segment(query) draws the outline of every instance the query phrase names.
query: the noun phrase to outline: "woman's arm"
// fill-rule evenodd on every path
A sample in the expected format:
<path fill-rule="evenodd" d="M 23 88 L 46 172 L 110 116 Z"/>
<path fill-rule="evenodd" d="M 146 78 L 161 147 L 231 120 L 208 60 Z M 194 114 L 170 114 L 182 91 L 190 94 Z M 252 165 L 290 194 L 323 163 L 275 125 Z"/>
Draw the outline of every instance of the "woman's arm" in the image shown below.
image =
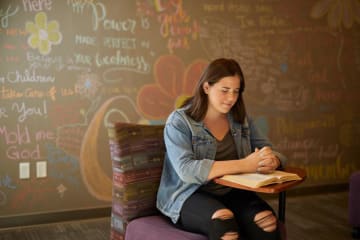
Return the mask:
<path fill-rule="evenodd" d="M 202 184 L 208 181 L 207 177 L 212 166 L 215 160 L 209 159 L 196 159 L 194 152 L 193 153 L 192 136 L 191 131 L 185 119 L 179 114 L 175 112 L 169 118 L 165 126 L 164 133 L 164 137 L 166 148 L 166 152 L 169 162 L 176 173 L 183 182 L 191 183 Z"/>
<path fill-rule="evenodd" d="M 232 160 L 222 161 L 215 161 L 209 173 L 208 178 L 209 180 L 213 179 L 217 177 L 220 177 L 226 174 L 230 174 L 247 173 L 256 172 L 259 165 L 259 162 L 262 160 L 260 156 L 259 150 L 256 150 L 256 151 L 250 154 L 243 159 Z"/>

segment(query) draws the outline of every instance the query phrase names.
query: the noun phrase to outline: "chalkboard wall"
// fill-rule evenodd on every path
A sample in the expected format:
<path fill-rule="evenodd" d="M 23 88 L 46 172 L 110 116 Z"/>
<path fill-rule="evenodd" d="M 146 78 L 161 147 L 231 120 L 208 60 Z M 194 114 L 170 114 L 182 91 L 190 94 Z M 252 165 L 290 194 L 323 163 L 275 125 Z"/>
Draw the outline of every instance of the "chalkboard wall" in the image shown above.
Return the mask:
<path fill-rule="evenodd" d="M 191 92 L 200 73 L 208 62 L 218 57 L 230 57 L 239 61 L 245 73 L 246 87 L 245 100 L 249 114 L 253 115 L 278 149 L 288 156 L 291 165 L 305 167 L 309 177 L 304 186 L 345 183 L 352 172 L 360 168 L 360 93 L 360 52 L 359 1 L 265 0 L 102 0 L 0 0 L 0 217 L 26 214 L 106 207 L 111 205 L 111 167 L 105 125 L 107 121 L 119 120 L 149 124 L 162 123 L 170 112 Z M 19 177 L 19 172 L 25 172 L 24 180 Z M 31 170 L 26 177 L 26 168 Z"/>

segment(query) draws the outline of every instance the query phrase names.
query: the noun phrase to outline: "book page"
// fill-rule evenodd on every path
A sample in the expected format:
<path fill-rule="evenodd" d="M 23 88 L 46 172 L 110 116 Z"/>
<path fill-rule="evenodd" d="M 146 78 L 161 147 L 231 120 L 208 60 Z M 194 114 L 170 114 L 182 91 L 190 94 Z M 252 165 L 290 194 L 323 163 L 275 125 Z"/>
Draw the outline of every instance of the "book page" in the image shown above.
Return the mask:
<path fill-rule="evenodd" d="M 301 180 L 301 179 L 298 175 L 294 173 L 290 173 L 282 171 L 276 171 L 270 174 L 252 173 L 239 174 L 225 175 L 222 178 L 222 179 L 243 185 L 251 187 L 258 187 L 275 183 L 281 183 L 286 181 L 297 180 Z"/>

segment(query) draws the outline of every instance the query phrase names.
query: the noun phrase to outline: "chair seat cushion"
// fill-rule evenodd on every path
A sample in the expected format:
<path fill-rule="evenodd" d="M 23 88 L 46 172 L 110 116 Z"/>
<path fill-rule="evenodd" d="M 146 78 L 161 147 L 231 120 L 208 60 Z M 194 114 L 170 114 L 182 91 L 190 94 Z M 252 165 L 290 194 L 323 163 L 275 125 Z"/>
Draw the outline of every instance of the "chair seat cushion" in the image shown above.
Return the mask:
<path fill-rule="evenodd" d="M 184 231 L 174 226 L 170 221 L 170 220 L 163 216 L 159 215 L 153 215 L 155 216 L 150 216 L 138 218 L 131 221 L 130 222 L 127 227 L 125 236 L 125 240 L 160 240 L 158 239 L 165 240 L 207 240 L 207 237 L 203 235 Z"/>

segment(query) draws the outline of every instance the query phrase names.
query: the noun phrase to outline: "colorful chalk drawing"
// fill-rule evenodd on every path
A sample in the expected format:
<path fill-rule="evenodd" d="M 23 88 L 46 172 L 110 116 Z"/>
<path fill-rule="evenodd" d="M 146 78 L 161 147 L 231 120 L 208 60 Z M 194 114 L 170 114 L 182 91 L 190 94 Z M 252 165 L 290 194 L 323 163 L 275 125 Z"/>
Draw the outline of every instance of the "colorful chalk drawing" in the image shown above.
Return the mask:
<path fill-rule="evenodd" d="M 55 20 L 48 22 L 47 20 L 47 16 L 45 12 L 38 12 L 35 17 L 35 22 L 26 22 L 26 31 L 31 34 L 28 39 L 28 44 L 31 48 L 36 49 L 43 55 L 48 55 L 51 51 L 52 45 L 57 45 L 61 43 L 62 39 L 62 35 L 59 29 L 59 23 Z"/>
<path fill-rule="evenodd" d="M 310 16 L 315 19 L 321 18 L 327 14 L 327 22 L 335 37 L 338 35 L 340 38 L 340 45 L 338 50 L 337 63 L 339 71 L 343 71 L 342 70 L 340 59 L 344 45 L 344 35 L 342 32 L 342 25 L 347 29 L 352 28 L 354 22 L 360 24 L 360 2 L 357 0 L 342 0 L 334 1 L 322 0 L 318 0 L 313 6 L 310 12 Z M 346 86 L 345 82 L 343 82 L 344 89 Z"/>
<path fill-rule="evenodd" d="M 102 104 L 90 122 L 83 138 L 80 153 L 80 167 L 83 180 L 90 194 L 99 200 L 108 201 L 112 200 L 112 178 L 106 174 L 102 167 L 102 163 L 100 163 L 101 158 L 104 154 L 104 152 L 101 148 L 101 141 L 100 137 L 101 131 L 101 127 L 109 121 L 109 115 L 113 114 L 117 115 L 117 120 L 126 121 L 143 121 L 138 114 L 135 108 L 135 105 L 132 100 L 125 96 L 117 96 L 109 99 Z M 115 108 L 111 108 L 111 105 L 117 101 L 121 102 L 121 109 L 115 110 Z M 130 110 L 126 111 L 124 110 L 129 108 Z M 114 114 L 115 113 L 121 113 L 119 114 Z"/>
<path fill-rule="evenodd" d="M 79 77 L 75 86 L 75 91 L 79 93 L 79 95 L 87 98 L 91 99 L 96 96 L 97 93 L 102 84 L 99 80 L 97 75 L 93 73 L 82 73 Z"/>
<path fill-rule="evenodd" d="M 336 29 L 340 29 L 343 23 L 343 26 L 348 29 L 351 28 L 354 22 L 360 23 L 360 2 L 357 0 L 342 0 L 334 1 L 322 0 L 318 0 L 315 4 L 311 10 L 311 17 L 316 18 L 320 18 L 327 14 L 327 21 L 330 28 Z"/>
<path fill-rule="evenodd" d="M 3 216 L 28 214 L 46 211 L 58 211 L 108 206 L 111 201 L 111 163 L 106 128 L 107 123 L 117 121 L 148 124 L 162 123 L 169 113 L 182 104 L 191 95 L 201 72 L 210 60 L 219 57 L 233 58 L 239 61 L 245 74 L 246 88 L 244 96 L 249 112 L 263 131 L 273 142 L 275 148 L 287 156 L 291 165 L 304 167 L 308 174 L 307 184 L 346 182 L 350 173 L 360 167 L 355 157 L 359 154 L 360 138 L 359 112 L 355 105 L 359 100 L 357 74 L 360 65 L 359 0 L 305 1 L 291 1 L 290 5 L 280 1 L 194 1 L 172 0 L 102 1 L 80 0 L 54 1 L 32 0 L 7 0 L 0 3 L 0 29 L 2 53 L 0 57 L 0 99 L 0 140 L 3 148 L 0 169 L 0 206 Z M 31 180 L 18 180 L 18 161 L 29 161 L 31 168 Z M 35 161 L 48 162 L 48 179 L 35 178 Z M 347 84 L 347 89 L 338 86 L 343 79 Z M 338 71 L 337 61 L 342 64 L 343 72 Z M 342 36 L 343 40 L 340 50 L 341 56 L 337 54 Z M 309 14 L 313 6 L 313 17 Z"/>
<path fill-rule="evenodd" d="M 171 111 L 180 106 L 187 97 L 191 96 L 196 83 L 205 67 L 209 63 L 205 60 L 199 59 L 193 61 L 190 65 L 186 67 L 181 59 L 174 55 L 163 55 L 155 62 L 154 67 L 155 83 L 147 84 L 141 87 L 137 96 L 137 105 L 140 113 L 149 119 L 153 119 L 157 120 L 166 118 Z"/>

